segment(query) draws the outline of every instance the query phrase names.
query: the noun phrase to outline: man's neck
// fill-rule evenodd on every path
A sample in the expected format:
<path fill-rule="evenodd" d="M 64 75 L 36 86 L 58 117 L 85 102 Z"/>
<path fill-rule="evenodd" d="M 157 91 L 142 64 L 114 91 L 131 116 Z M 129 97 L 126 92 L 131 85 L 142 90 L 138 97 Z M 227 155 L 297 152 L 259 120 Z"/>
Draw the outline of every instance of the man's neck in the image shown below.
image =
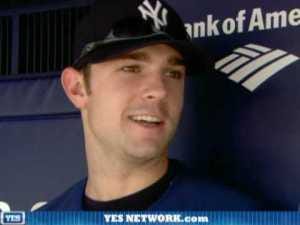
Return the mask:
<path fill-rule="evenodd" d="M 86 187 L 85 194 L 90 198 L 94 200 L 103 201 L 108 201 L 118 199 L 127 196 L 144 189 L 157 181 L 166 173 L 168 166 L 168 159 L 165 157 L 161 157 L 163 158 L 153 160 L 149 160 L 144 162 L 135 163 L 113 162 L 98 162 L 96 167 L 94 163 L 94 165 L 88 165 L 89 170 L 88 173 L 88 179 Z"/>

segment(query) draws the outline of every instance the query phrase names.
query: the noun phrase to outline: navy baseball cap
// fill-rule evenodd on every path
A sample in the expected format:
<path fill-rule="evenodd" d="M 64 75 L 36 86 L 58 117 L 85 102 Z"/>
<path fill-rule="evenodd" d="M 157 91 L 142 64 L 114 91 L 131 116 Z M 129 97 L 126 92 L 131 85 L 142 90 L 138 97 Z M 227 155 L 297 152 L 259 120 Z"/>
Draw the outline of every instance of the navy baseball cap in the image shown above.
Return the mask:
<path fill-rule="evenodd" d="M 97 0 L 91 7 L 88 13 L 79 24 L 76 30 L 74 46 L 74 57 L 73 68 L 80 69 L 90 63 L 97 63 L 120 55 L 129 51 L 144 47 L 153 44 L 165 43 L 179 51 L 183 56 L 188 70 L 188 74 L 197 74 L 208 71 L 212 68 L 208 58 L 199 47 L 192 43 L 183 23 L 179 16 L 172 7 L 162 0 Z"/>

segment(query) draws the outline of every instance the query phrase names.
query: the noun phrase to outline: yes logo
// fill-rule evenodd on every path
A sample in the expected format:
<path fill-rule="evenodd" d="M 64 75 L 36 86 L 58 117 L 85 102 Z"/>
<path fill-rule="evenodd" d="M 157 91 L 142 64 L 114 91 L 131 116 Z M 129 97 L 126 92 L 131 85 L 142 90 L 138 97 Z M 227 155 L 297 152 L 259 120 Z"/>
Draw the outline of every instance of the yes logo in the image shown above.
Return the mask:
<path fill-rule="evenodd" d="M 143 19 L 146 20 L 147 20 L 149 16 L 153 21 L 156 29 L 161 30 L 159 29 L 163 26 L 167 26 L 168 23 L 167 18 L 168 11 L 166 8 L 162 8 L 162 3 L 158 0 L 156 2 L 155 8 L 153 8 L 149 1 L 150 0 L 144 0 L 144 1 L 138 8 L 138 9 L 142 14 Z"/>
<path fill-rule="evenodd" d="M 9 224 L 24 225 L 25 223 L 25 212 L 13 211 L 15 212 L 1 212 L 1 224 Z"/>

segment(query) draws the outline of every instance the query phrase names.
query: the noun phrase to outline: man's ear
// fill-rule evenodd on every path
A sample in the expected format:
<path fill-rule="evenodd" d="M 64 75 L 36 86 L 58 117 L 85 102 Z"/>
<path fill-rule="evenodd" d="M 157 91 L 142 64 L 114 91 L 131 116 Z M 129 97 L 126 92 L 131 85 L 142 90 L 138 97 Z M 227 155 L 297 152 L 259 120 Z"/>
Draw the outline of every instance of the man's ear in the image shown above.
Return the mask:
<path fill-rule="evenodd" d="M 61 82 L 64 90 L 66 94 L 70 100 L 74 105 L 76 108 L 80 109 L 84 108 L 87 102 L 88 96 L 86 88 L 84 82 L 83 78 L 83 74 L 71 67 L 68 67 L 63 70 L 61 77 Z"/>

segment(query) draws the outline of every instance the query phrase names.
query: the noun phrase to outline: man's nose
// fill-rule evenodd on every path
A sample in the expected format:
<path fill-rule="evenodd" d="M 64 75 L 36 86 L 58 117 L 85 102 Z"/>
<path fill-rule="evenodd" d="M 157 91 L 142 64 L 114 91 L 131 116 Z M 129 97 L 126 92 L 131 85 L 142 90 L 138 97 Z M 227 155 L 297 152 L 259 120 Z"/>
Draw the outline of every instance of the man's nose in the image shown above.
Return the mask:
<path fill-rule="evenodd" d="M 164 79 L 162 75 L 154 74 L 150 75 L 152 76 L 146 77 L 148 78 L 144 81 L 143 90 L 143 98 L 147 100 L 161 100 L 166 98 L 167 96 L 167 87 Z"/>

